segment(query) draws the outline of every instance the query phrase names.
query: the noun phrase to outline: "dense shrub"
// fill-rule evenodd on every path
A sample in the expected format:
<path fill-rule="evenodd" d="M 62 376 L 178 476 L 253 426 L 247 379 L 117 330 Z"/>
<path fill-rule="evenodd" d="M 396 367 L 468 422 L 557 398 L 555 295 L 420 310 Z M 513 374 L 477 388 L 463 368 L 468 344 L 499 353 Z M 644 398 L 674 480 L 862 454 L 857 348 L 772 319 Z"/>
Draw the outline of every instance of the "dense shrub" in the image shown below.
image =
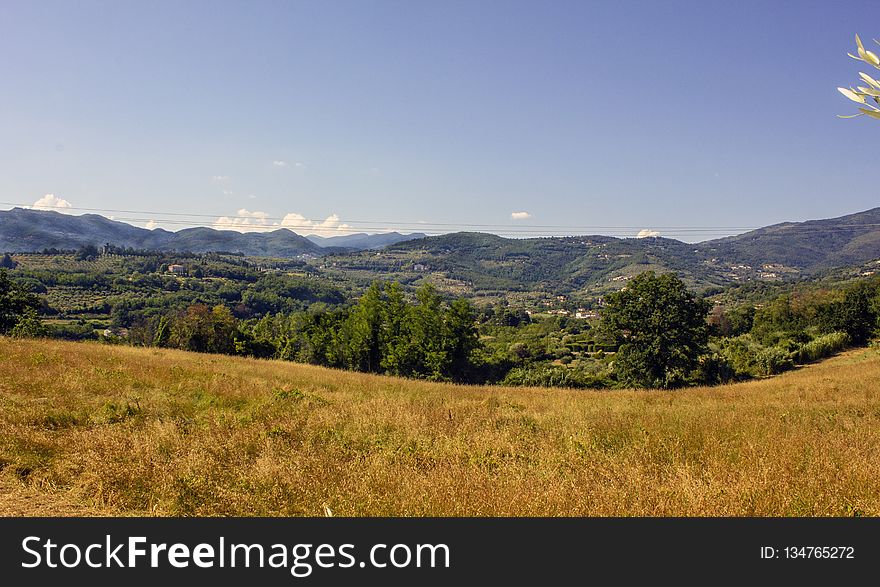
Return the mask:
<path fill-rule="evenodd" d="M 848 334 L 844 332 L 834 332 L 817 337 L 811 341 L 802 345 L 793 355 L 795 363 L 807 363 L 828 357 L 845 349 L 850 342 L 850 338 Z"/>
<path fill-rule="evenodd" d="M 791 353 L 780 347 L 766 347 L 758 351 L 755 358 L 755 363 L 758 376 L 766 376 L 778 374 L 793 368 L 794 364 Z"/>
<path fill-rule="evenodd" d="M 614 386 L 614 382 L 608 373 L 600 372 L 595 372 L 579 369 L 542 364 L 512 368 L 501 383 L 505 385 L 516 386 L 545 386 L 575 388 L 605 388 Z"/>

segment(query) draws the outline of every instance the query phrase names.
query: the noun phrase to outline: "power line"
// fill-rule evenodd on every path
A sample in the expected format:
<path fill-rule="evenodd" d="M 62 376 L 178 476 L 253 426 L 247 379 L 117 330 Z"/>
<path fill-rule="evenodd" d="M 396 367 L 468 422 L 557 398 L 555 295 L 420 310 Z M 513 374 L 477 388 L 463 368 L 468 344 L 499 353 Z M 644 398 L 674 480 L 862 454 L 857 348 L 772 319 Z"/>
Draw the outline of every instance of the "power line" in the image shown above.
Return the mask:
<path fill-rule="evenodd" d="M 404 221 L 370 220 L 339 219 L 338 222 L 348 224 L 392 225 L 397 226 L 432 226 L 518 229 L 522 228 L 535 229 L 539 228 L 562 229 L 601 229 L 642 230 L 645 226 L 577 225 L 546 225 L 524 224 L 513 225 L 507 224 L 414 222 Z M 108 213 L 154 215 L 218 219 L 222 217 L 247 219 L 252 217 L 217 214 L 145 211 L 141 210 L 129 210 L 102 208 L 64 207 L 65 211 L 103 212 Z M 679 226 L 659 226 L 651 228 L 657 230 L 712 230 L 743 231 L 752 230 L 757 227 L 701 227 Z M 257 218 L 268 221 L 284 221 L 287 217 L 269 216 L 261 216 Z M 0 201 L 0 205 L 18 207 L 30 208 L 30 205 Z M 327 219 L 312 219 L 302 218 L 297 221 L 302 222 L 323 223 Z"/>
<path fill-rule="evenodd" d="M 320 226 L 327 220 L 298 218 L 294 224 L 284 217 L 261 216 L 256 218 L 241 216 L 218 216 L 214 214 L 142 211 L 102 208 L 66 207 L 63 211 L 101 212 L 107 214 L 141 214 L 149 217 L 113 217 L 117 221 L 147 223 L 192 227 L 205 227 L 205 223 L 185 218 L 214 218 L 209 227 L 214 229 L 264 233 L 286 228 L 303 232 L 343 234 L 353 234 L 370 230 L 379 232 L 406 231 L 420 232 L 431 235 L 444 234 L 464 229 L 492 230 L 506 235 L 571 237 L 578 236 L 615 236 L 633 237 L 635 231 L 645 230 L 643 226 L 579 225 L 523 225 L 464 223 L 446 223 L 339 219 L 339 224 L 332 226 Z M 755 229 L 755 227 L 691 226 L 652 226 L 650 230 L 661 232 L 667 237 L 678 235 L 705 236 L 731 236 Z M 796 225 L 801 232 L 822 232 L 859 230 L 868 227 L 880 227 L 880 223 L 806 225 L 802 223 L 783 223 L 768 228 Z M 0 201 L 0 205 L 19 207 L 29 207 L 25 205 Z M 258 224 L 246 223 L 247 219 L 258 222 L 275 222 L 272 224 Z M 219 218 L 229 218 L 229 222 L 221 223 Z"/>

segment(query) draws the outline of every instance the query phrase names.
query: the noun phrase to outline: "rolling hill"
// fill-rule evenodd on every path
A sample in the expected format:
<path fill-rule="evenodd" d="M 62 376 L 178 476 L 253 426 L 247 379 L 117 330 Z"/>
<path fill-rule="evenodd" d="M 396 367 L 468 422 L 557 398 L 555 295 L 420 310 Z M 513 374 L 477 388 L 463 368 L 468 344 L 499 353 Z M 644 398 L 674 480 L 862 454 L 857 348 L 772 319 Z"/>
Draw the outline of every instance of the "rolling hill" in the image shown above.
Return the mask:
<path fill-rule="evenodd" d="M 864 264 L 880 258 L 880 208 L 832 219 L 773 225 L 732 237 L 691 244 L 665 238 L 616 238 L 598 235 L 569 237 L 514 239 L 483 233 L 462 232 L 429 237 L 418 234 L 360 234 L 326 238 L 315 236 L 303 237 L 285 228 L 266 233 L 243 233 L 195 227 L 174 232 L 140 228 L 92 214 L 77 216 L 18 208 L 0 212 L 0 251 L 37 251 L 47 248 L 69 249 L 88 244 L 105 244 L 145 249 L 202 252 L 223 251 L 255 256 L 288 257 L 333 255 L 332 266 L 361 272 L 366 280 L 376 277 L 404 279 L 418 273 L 438 273 L 479 290 L 537 290 L 563 292 L 587 291 L 598 293 L 618 289 L 622 283 L 643 270 L 674 271 L 694 288 L 714 287 L 752 280 L 776 280 L 809 275 L 833 268 Z"/>
<path fill-rule="evenodd" d="M 46 249 L 76 249 L 85 245 L 102 245 L 107 242 L 120 247 L 166 251 L 188 251 L 198 253 L 223 251 L 255 256 L 271 256 L 285 258 L 293 258 L 304 254 L 318 256 L 331 252 L 379 248 L 388 244 L 425 236 L 421 234 L 405 235 L 397 233 L 361 234 L 324 238 L 315 236 L 305 237 L 283 228 L 269 232 L 249 233 L 200 227 L 183 229 L 172 233 L 160 228 L 151 230 L 112 220 L 96 214 L 75 216 L 56 212 L 16 208 L 8 211 L 0 211 L 0 251 L 19 252 L 31 252 Z"/>
<path fill-rule="evenodd" d="M 777 280 L 814 274 L 833 268 L 864 264 L 880 258 L 880 207 L 868 211 L 832 219 L 774 225 L 732 237 L 690 244 L 667 238 L 617 238 L 597 236 L 514 239 L 479 233 L 457 233 L 408 241 L 388 246 L 386 259 L 373 259 L 353 254 L 337 263 L 373 263 L 388 271 L 395 267 L 408 267 L 404 260 L 473 284 L 475 289 L 542 289 L 561 293 L 582 290 L 600 293 L 619 288 L 620 283 L 647 269 L 676 272 L 693 287 L 702 288 L 754 280 Z"/>
<path fill-rule="evenodd" d="M 219 515 L 320 516 L 325 503 L 339 516 L 880 516 L 880 356 L 876 349 L 861 349 L 773 378 L 720 387 L 661 392 L 606 391 L 460 386 L 353 373 L 291 363 L 147 348 L 0 338 L 0 515 Z"/>
<path fill-rule="evenodd" d="M 402 234 L 398 232 L 376 233 L 375 234 L 359 233 L 328 237 L 324 237 L 317 235 L 307 235 L 306 238 L 322 247 L 341 247 L 357 249 L 361 250 L 382 248 L 389 245 L 414 239 L 425 238 L 425 234 L 419 233 Z"/>
<path fill-rule="evenodd" d="M 705 257 L 720 257 L 729 263 L 764 264 L 778 264 L 809 272 L 836 267 L 861 264 L 880 257 L 880 207 L 866 211 L 831 219 L 815 220 L 798 223 L 783 223 L 762 228 L 736 236 L 700 243 L 699 248 Z"/>

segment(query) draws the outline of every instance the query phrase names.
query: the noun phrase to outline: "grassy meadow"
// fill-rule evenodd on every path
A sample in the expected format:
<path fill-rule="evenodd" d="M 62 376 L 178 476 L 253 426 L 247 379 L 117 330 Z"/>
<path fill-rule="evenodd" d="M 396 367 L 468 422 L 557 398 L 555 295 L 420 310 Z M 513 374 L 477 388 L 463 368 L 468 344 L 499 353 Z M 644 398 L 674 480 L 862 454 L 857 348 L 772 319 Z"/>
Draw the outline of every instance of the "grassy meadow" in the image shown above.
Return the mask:
<path fill-rule="evenodd" d="M 456 386 L 337 371 L 293 363 L 87 343 L 0 338 L 0 515 L 324 515 L 324 503 L 338 516 L 480 516 L 683 515 L 831 516 L 880 515 L 880 351 L 861 348 L 779 377 L 734 385 L 673 391 L 581 391 L 548 389 Z"/>

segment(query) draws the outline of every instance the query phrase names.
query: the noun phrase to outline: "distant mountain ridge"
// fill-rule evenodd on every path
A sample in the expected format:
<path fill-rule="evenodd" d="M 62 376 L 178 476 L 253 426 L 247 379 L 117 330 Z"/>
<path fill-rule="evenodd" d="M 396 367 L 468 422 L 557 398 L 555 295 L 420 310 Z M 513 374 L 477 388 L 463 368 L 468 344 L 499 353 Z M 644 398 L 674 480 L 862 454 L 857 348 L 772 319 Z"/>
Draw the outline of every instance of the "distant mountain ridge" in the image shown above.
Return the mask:
<path fill-rule="evenodd" d="M 831 219 L 773 225 L 731 237 L 692 244 L 660 237 L 636 238 L 616 238 L 598 235 L 569 237 L 513 239 L 482 233 L 454 233 L 390 245 L 386 250 L 409 258 L 412 264 L 473 285 L 477 289 L 532 289 L 602 293 L 620 288 L 633 276 L 645 270 L 674 271 L 693 287 L 704 288 L 756 280 L 778 280 L 810 275 L 829 269 L 863 264 L 880 259 L 880 207 L 871 210 Z M 386 258 L 351 260 L 353 266 L 371 264 L 378 273 L 391 273 L 401 266 L 402 259 Z M 344 266 L 348 258 L 359 256 L 353 253 L 338 258 L 337 265 Z"/>
<path fill-rule="evenodd" d="M 703 242 L 697 245 L 707 254 L 736 262 L 752 264 L 774 263 L 809 271 L 847 265 L 859 264 L 880 257 L 880 206 L 869 210 L 835 218 L 794 223 L 790 222 L 768 226 L 735 236 Z"/>
<path fill-rule="evenodd" d="M 306 238 L 318 245 L 322 247 L 329 247 L 334 246 L 358 249 L 375 249 L 405 241 L 423 238 L 427 236 L 423 233 L 412 233 L 404 235 L 398 232 L 376 233 L 375 234 L 359 233 L 328 237 L 324 237 L 317 235 L 307 235 Z"/>
<path fill-rule="evenodd" d="M 91 213 L 79 216 L 20 208 L 0 212 L 0 252 L 30 252 L 47 248 L 72 249 L 85 245 L 110 243 L 117 246 L 168 251 L 215 252 L 235 252 L 253 256 L 293 257 L 336 255 L 340 268 L 351 264 L 390 274 L 418 264 L 418 271 L 441 271 L 456 279 L 513 289 L 536 286 L 548 289 L 557 285 L 573 289 L 606 282 L 608 288 L 645 269 L 676 271 L 695 285 L 710 286 L 754 279 L 777 279 L 868 262 L 880 258 L 880 207 L 831 219 L 776 224 L 731 237 L 692 244 L 661 237 L 619 239 L 603 235 L 515 239 L 484 233 L 453 233 L 429 237 L 419 233 L 404 235 L 398 233 L 360 234 L 329 237 L 314 236 L 304 237 L 284 228 L 264 233 L 244 233 L 201 227 L 172 232 L 161 229 L 147 230 Z M 389 254 L 357 253 L 382 247 Z"/>
<path fill-rule="evenodd" d="M 161 229 L 151 230 L 112 220 L 96 214 L 70 215 L 52 211 L 13 208 L 7 211 L 0 211 L 0 251 L 19 252 L 39 251 L 47 248 L 74 249 L 87 245 L 101 245 L 108 243 L 122 247 L 169 251 L 173 250 L 201 253 L 218 251 L 240 253 L 253 256 L 270 256 L 290 258 L 306 255 L 318 256 L 332 252 L 356 249 L 373 249 L 405 240 L 411 236 L 397 233 L 361 234 L 326 238 L 316 237 L 306 238 L 284 227 L 270 232 L 247 233 L 203 227 L 189 228 L 174 232 Z M 411 238 L 425 237 L 420 232 Z M 311 239 L 322 239 L 320 243 Z"/>

